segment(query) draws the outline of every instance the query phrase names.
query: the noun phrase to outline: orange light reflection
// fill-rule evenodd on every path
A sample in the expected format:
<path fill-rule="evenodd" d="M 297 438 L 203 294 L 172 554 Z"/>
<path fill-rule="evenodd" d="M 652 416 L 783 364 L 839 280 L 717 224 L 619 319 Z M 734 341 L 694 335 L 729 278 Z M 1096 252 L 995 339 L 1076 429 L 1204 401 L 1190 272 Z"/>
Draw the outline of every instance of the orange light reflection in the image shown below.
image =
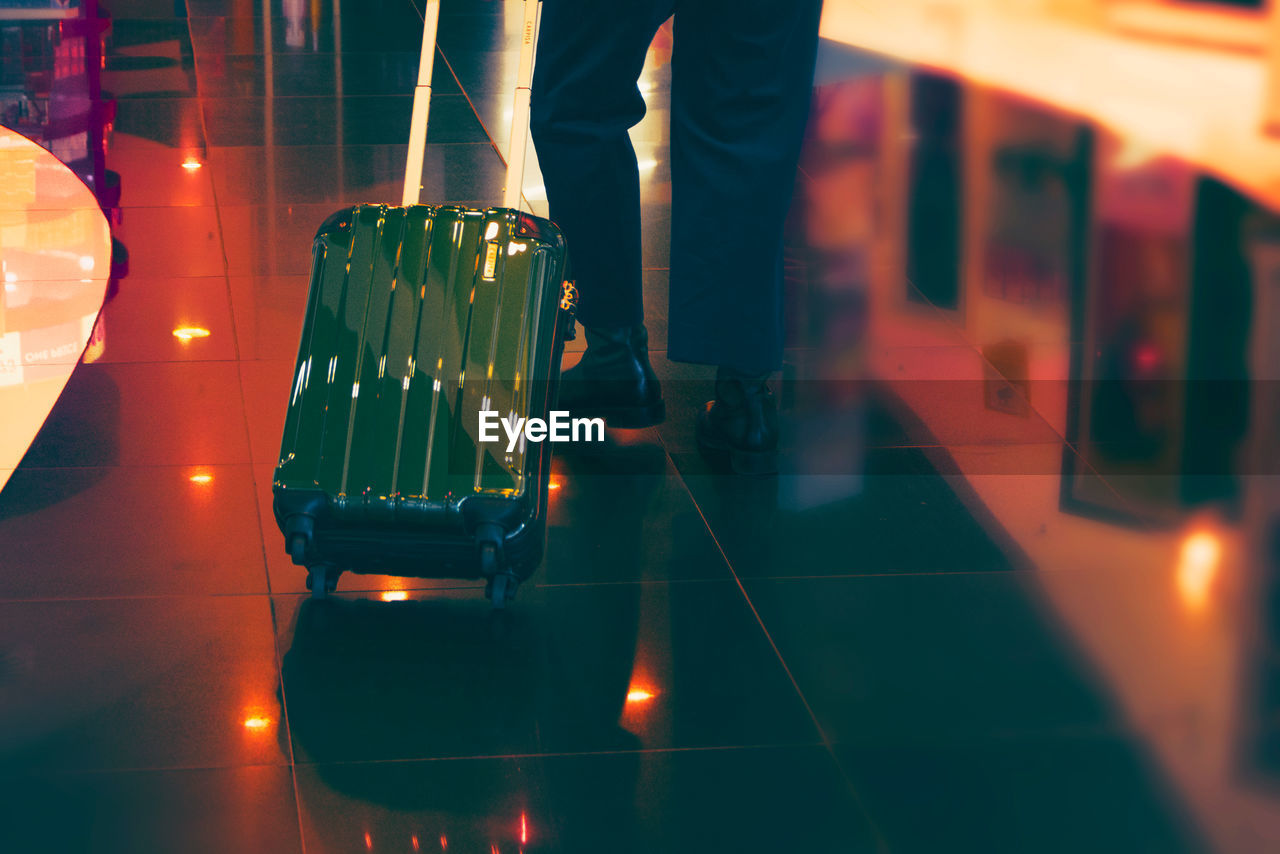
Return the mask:
<path fill-rule="evenodd" d="M 180 327 L 173 330 L 173 336 L 184 341 L 189 341 L 198 338 L 205 338 L 210 336 L 211 332 L 207 329 L 199 327 Z"/>
<path fill-rule="evenodd" d="M 1212 587 L 1220 566 L 1222 547 L 1219 537 L 1210 531 L 1198 530 L 1188 534 L 1181 545 L 1176 576 L 1177 589 L 1183 604 L 1189 611 L 1201 611 L 1208 602 Z"/>
<path fill-rule="evenodd" d="M 243 723 L 244 728 L 251 731 L 259 731 L 267 729 L 273 721 L 270 718 L 262 716 L 252 716 L 245 719 Z"/>

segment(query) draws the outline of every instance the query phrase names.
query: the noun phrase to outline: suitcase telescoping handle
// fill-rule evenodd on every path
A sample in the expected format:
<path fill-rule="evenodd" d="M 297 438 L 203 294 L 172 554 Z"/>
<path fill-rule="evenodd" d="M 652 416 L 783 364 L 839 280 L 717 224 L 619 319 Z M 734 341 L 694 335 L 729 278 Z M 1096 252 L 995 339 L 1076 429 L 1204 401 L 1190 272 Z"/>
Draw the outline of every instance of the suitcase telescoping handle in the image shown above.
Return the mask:
<path fill-rule="evenodd" d="M 531 85 L 538 20 L 539 0 L 524 0 L 524 17 L 521 30 L 518 72 L 508 149 L 507 170 L 502 206 L 515 209 L 520 208 L 525 158 L 529 129 Z M 407 206 L 419 203 L 426 140 L 432 77 L 441 0 L 427 0 L 424 16 L 424 25 L 418 78 L 414 94 L 409 145 L 402 203 Z"/>

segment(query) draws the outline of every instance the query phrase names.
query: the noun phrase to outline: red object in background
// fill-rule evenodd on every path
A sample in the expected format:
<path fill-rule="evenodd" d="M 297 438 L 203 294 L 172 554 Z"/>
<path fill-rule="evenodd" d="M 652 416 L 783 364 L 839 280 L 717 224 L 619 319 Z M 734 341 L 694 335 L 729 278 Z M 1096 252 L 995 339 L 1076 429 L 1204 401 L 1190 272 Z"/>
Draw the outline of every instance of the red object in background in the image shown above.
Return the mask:
<path fill-rule="evenodd" d="M 93 190 L 104 210 L 117 206 L 120 194 L 118 177 L 110 179 L 104 161 L 116 113 L 115 100 L 103 100 L 101 86 L 103 59 L 103 37 L 111 18 L 99 8 L 97 0 L 83 0 L 76 4 L 51 5 L 45 18 L 29 17 L 0 21 L 3 62 L 1 77 L 8 90 L 0 99 L 0 121 L 50 151 L 73 171 Z"/>

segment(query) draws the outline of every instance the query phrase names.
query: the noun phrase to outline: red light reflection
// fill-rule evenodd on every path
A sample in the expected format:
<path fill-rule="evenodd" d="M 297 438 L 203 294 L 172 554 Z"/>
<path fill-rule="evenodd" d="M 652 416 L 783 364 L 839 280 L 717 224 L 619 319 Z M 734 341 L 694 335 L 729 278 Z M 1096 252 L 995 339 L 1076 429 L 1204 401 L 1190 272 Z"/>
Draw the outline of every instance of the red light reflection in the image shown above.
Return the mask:
<path fill-rule="evenodd" d="M 629 688 L 626 700 L 629 705 L 644 703 L 652 699 L 655 695 L 655 691 L 643 686 L 634 684 Z"/>

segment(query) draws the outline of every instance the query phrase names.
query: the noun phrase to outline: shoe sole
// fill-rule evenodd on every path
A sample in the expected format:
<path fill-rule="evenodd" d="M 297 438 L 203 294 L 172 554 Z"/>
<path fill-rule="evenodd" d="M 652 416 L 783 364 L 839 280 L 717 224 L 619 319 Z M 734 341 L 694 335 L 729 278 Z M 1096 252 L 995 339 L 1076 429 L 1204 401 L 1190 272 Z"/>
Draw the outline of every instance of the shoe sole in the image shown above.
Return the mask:
<path fill-rule="evenodd" d="M 731 470 L 736 474 L 758 476 L 769 476 L 778 474 L 777 457 L 776 451 L 745 451 L 717 442 L 711 441 L 699 434 L 697 442 L 699 448 L 705 455 L 727 458 Z"/>

